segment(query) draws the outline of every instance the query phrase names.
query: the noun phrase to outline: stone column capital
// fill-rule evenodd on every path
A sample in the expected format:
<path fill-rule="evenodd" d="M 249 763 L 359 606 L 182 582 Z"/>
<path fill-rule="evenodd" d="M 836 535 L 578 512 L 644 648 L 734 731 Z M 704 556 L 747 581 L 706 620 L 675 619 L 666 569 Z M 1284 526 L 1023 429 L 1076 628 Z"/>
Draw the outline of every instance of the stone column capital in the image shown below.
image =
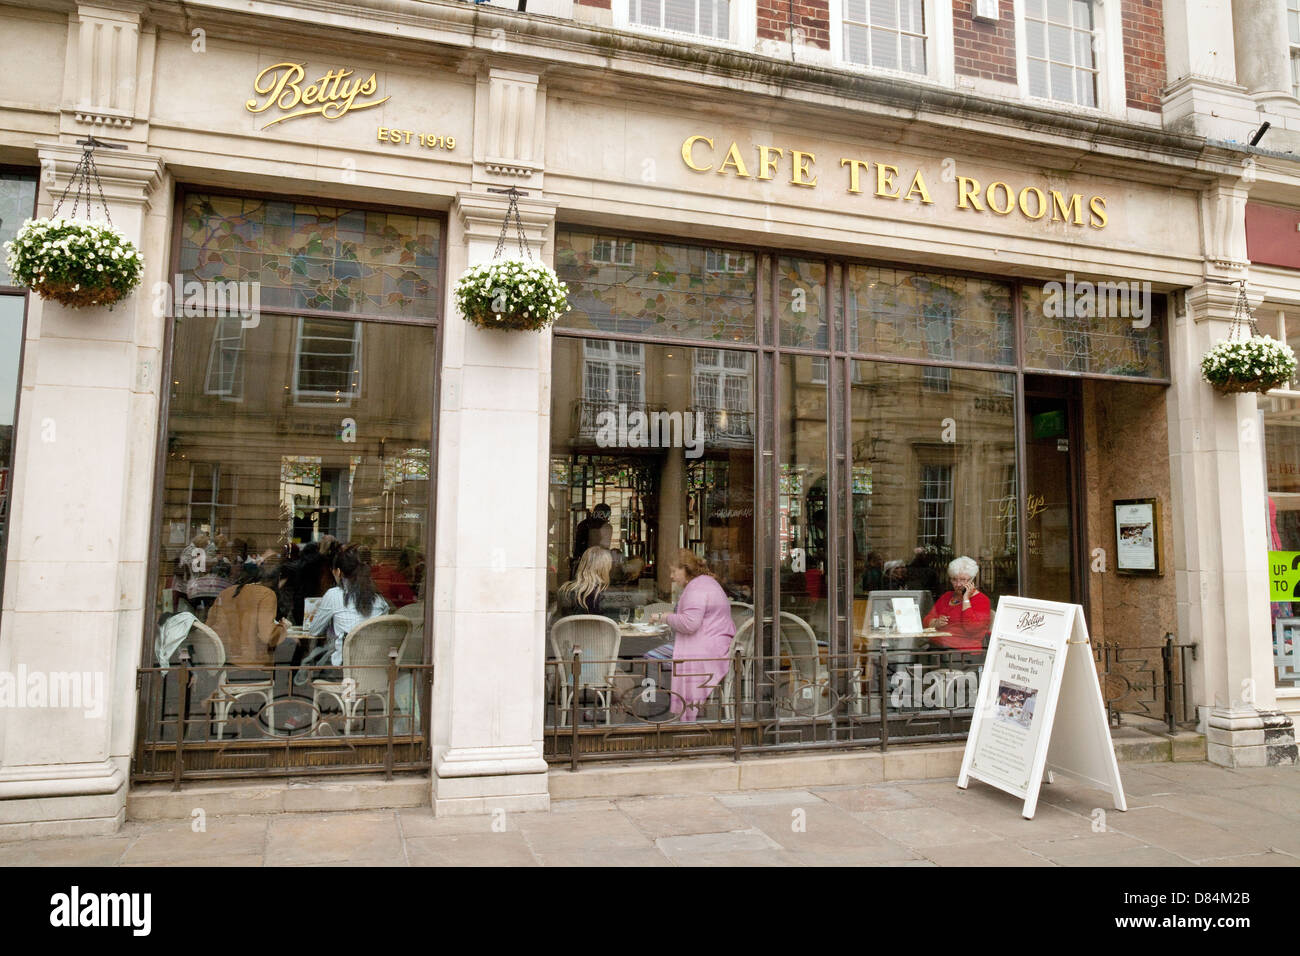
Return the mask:
<path fill-rule="evenodd" d="M 110 205 L 140 205 L 147 211 L 164 176 L 165 164 L 160 156 L 131 150 L 97 149 L 93 160 L 99 175 L 105 199 Z M 67 187 L 83 153 L 82 147 L 71 143 L 37 142 L 38 154 L 42 170 L 41 183 L 46 192 L 49 210 L 42 209 L 43 214 L 50 214 Z M 61 212 L 67 213 L 74 197 L 70 196 Z M 98 203 L 98 192 L 92 189 L 92 199 Z"/>
<path fill-rule="evenodd" d="M 489 240 L 495 242 L 500 235 L 503 220 L 509 208 L 509 197 L 502 193 L 463 190 L 458 192 L 453 208 L 468 242 L 478 242 Z M 556 216 L 557 204 L 540 198 L 540 191 L 523 190 L 529 194 L 518 199 L 518 209 L 524 228 L 525 239 L 531 247 L 538 248 L 543 244 Z M 518 247 L 516 228 L 512 223 L 507 235 L 507 252 Z"/>
<path fill-rule="evenodd" d="M 1209 321 L 1231 321 L 1236 312 L 1240 289 L 1239 284 L 1227 282 L 1205 282 L 1186 291 L 1186 303 L 1194 322 L 1199 323 Z M 1247 282 L 1246 293 L 1248 306 L 1252 312 L 1264 301 L 1264 291 L 1253 289 Z"/>

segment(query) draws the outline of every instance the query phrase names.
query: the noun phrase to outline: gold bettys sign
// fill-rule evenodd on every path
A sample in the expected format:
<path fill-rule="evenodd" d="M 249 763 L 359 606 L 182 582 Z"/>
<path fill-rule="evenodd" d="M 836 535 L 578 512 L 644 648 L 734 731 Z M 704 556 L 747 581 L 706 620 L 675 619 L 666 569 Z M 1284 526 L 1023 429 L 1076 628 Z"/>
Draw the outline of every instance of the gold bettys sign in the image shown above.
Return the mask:
<path fill-rule="evenodd" d="M 307 85 L 303 83 L 306 74 L 304 65 L 291 62 L 281 62 L 268 67 L 260 72 L 254 82 L 254 91 L 259 97 L 247 100 L 245 107 L 250 113 L 261 114 L 274 107 L 284 113 L 261 128 L 265 129 L 283 121 L 314 115 L 333 121 L 349 113 L 380 105 L 391 97 L 366 100 L 378 91 L 377 75 L 373 72 L 363 80 L 351 70 L 331 69 L 323 76 Z"/>
<path fill-rule="evenodd" d="M 1077 227 L 1085 225 L 1101 230 L 1108 224 L 1105 197 L 1092 196 L 1029 185 L 1018 188 L 1004 181 L 995 181 L 984 184 L 972 177 L 957 174 L 954 162 L 946 160 L 933 188 L 941 182 L 958 209 L 1005 216 L 1015 213 L 1030 221 L 1064 222 Z M 760 181 L 774 181 L 779 177 L 795 187 L 816 188 L 819 175 L 815 168 L 816 158 L 813 152 L 759 144 L 748 154 L 734 140 L 723 153 L 713 138 L 694 134 L 683 141 L 680 154 L 686 166 L 697 173 L 710 173 Z M 842 156 L 838 161 L 849 194 L 871 193 L 875 198 L 928 205 L 936 201 L 921 169 L 905 170 L 899 166 Z"/>

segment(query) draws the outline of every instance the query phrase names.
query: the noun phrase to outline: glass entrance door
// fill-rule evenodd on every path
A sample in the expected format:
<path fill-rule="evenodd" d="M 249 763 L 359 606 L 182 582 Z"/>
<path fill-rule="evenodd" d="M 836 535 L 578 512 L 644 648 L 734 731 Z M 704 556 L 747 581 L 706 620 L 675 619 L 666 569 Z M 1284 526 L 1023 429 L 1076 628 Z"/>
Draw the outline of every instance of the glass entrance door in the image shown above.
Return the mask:
<path fill-rule="evenodd" d="M 1078 478 L 1077 457 L 1081 451 L 1078 435 L 1078 383 L 1069 379 L 1025 376 L 1025 558 L 1023 564 L 1026 597 L 1078 604 L 1082 600 L 1078 553 L 1079 516 L 1078 499 L 1081 488 Z"/>

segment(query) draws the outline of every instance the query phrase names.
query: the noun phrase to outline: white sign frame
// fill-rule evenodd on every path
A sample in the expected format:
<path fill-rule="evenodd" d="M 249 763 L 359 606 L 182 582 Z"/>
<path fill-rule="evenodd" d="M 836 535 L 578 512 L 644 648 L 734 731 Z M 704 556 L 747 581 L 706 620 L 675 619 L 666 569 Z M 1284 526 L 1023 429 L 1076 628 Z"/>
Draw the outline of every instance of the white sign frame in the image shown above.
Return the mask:
<path fill-rule="evenodd" d="M 1024 800 L 1022 816 L 1033 819 L 1044 774 L 1061 772 L 1111 792 L 1116 810 L 1127 810 L 1103 700 L 1081 605 L 1005 596 L 999 600 L 957 786 L 966 790 L 972 777 Z M 999 688 L 1009 688 L 1033 706 L 1031 716 L 1009 718 L 1022 726 L 1022 732 L 995 729 L 997 723 L 1008 723 L 1007 715 L 999 713 Z M 1023 662 L 1023 673 L 997 674 L 995 661 Z M 1017 745 L 1033 746 L 1026 765 L 1016 766 L 1016 754 L 1008 752 Z M 1043 664 L 1050 657 L 1050 672 L 1043 673 Z"/>

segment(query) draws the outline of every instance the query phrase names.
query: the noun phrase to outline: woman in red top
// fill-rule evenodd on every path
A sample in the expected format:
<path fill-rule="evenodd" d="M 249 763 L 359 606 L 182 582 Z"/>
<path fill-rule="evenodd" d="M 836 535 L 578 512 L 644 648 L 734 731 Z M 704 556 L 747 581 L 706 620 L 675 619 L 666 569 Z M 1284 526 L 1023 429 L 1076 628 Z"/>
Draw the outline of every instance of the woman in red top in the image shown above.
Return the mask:
<path fill-rule="evenodd" d="M 985 636 L 989 633 L 991 622 L 991 605 L 987 596 L 977 590 L 975 583 L 979 570 L 977 563 L 969 557 L 963 556 L 955 559 L 947 566 L 951 590 L 941 596 L 924 620 L 926 626 L 947 632 L 948 636 L 930 638 L 930 646 L 958 651 L 977 651 L 982 649 Z"/>

